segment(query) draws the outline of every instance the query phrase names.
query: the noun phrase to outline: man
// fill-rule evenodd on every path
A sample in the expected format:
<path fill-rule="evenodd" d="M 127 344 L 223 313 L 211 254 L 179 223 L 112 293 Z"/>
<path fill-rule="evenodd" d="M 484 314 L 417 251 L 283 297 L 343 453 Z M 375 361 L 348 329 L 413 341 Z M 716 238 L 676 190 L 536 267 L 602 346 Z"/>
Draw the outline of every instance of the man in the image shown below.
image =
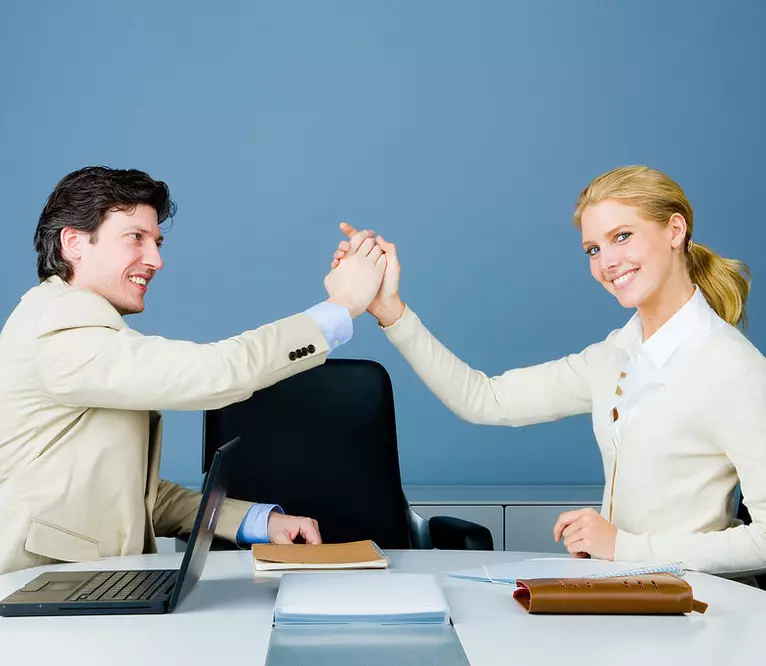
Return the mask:
<path fill-rule="evenodd" d="M 385 268 L 385 257 L 371 238 L 357 244 L 355 255 L 324 279 L 329 299 L 304 312 L 217 343 L 204 345 L 141 335 L 128 327 L 122 316 L 141 312 L 153 277 L 162 269 L 160 224 L 175 212 L 167 186 L 140 171 L 87 167 L 66 176 L 55 188 L 41 214 L 35 235 L 40 285 L 25 293 L 0 335 L 0 573 L 58 561 L 76 561 L 156 551 L 155 536 L 172 536 L 190 531 L 201 496 L 159 478 L 162 409 L 215 409 L 245 399 L 257 390 L 322 363 L 330 350 L 352 337 L 352 318 L 365 311 L 377 291 Z M 307 542 L 321 542 L 317 526 L 311 519 L 284 515 L 278 507 L 226 500 L 216 533 L 242 545 L 259 541 L 291 542 L 300 534 Z"/>

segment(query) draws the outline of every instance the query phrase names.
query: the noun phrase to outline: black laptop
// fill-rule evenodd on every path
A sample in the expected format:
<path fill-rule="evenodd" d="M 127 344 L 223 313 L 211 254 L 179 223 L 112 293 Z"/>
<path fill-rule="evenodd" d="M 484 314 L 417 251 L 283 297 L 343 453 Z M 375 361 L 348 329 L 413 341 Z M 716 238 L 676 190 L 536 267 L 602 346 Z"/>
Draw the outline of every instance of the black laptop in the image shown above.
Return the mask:
<path fill-rule="evenodd" d="M 181 566 L 179 570 L 61 571 L 41 574 L 0 602 L 0 615 L 9 616 L 127 614 L 171 613 L 178 603 L 186 597 L 201 575 L 211 544 L 225 496 L 232 449 L 241 444 L 238 436 L 218 449 L 215 454 L 205 482 L 202 498 Z"/>

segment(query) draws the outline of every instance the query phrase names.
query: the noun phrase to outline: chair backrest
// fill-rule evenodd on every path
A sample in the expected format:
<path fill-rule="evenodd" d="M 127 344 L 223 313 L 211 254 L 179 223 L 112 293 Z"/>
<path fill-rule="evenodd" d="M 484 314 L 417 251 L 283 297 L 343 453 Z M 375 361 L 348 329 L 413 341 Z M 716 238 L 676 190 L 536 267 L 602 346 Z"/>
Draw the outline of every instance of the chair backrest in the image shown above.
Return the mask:
<path fill-rule="evenodd" d="M 249 501 L 279 503 L 287 513 L 317 518 L 324 542 L 331 543 L 371 538 L 382 548 L 408 548 L 411 544 L 408 530 L 407 505 L 401 483 L 392 386 L 387 371 L 379 363 L 367 360 L 329 359 L 323 365 L 289 378 L 255 393 L 245 401 L 204 413 L 203 472 L 207 470 L 217 446 L 239 435 L 246 444 L 238 449 L 238 460 L 229 479 L 228 496 Z"/>

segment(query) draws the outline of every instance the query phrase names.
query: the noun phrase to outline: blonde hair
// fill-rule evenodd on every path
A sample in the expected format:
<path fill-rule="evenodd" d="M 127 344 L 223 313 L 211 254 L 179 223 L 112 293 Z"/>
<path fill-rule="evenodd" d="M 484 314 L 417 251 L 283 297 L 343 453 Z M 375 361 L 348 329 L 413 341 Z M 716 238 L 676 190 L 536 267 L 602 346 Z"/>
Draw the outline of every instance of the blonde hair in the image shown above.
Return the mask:
<path fill-rule="evenodd" d="M 698 285 L 711 308 L 724 320 L 735 326 L 746 321 L 746 302 L 750 288 L 750 269 L 743 261 L 722 257 L 707 247 L 692 240 L 693 222 L 693 209 L 682 189 L 673 179 L 661 172 L 644 166 L 626 166 L 614 169 L 596 178 L 581 192 L 574 214 L 575 225 L 581 229 L 582 214 L 587 206 L 608 199 L 612 199 L 636 208 L 649 220 L 666 226 L 673 214 L 680 214 L 685 218 L 687 229 L 683 250 L 692 282 Z"/>

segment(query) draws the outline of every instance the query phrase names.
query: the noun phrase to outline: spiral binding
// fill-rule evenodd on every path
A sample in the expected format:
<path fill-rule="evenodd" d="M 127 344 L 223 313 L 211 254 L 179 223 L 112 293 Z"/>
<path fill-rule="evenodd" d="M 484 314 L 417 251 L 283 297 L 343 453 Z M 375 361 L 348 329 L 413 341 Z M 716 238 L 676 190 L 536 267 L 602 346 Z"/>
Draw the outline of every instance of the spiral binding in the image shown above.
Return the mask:
<path fill-rule="evenodd" d="M 617 572 L 602 573 L 585 576 L 585 578 L 600 578 L 623 577 L 627 577 L 657 573 L 669 573 L 683 578 L 688 569 L 684 562 L 675 562 L 671 563 L 651 566 L 640 568 L 629 569 Z"/>

